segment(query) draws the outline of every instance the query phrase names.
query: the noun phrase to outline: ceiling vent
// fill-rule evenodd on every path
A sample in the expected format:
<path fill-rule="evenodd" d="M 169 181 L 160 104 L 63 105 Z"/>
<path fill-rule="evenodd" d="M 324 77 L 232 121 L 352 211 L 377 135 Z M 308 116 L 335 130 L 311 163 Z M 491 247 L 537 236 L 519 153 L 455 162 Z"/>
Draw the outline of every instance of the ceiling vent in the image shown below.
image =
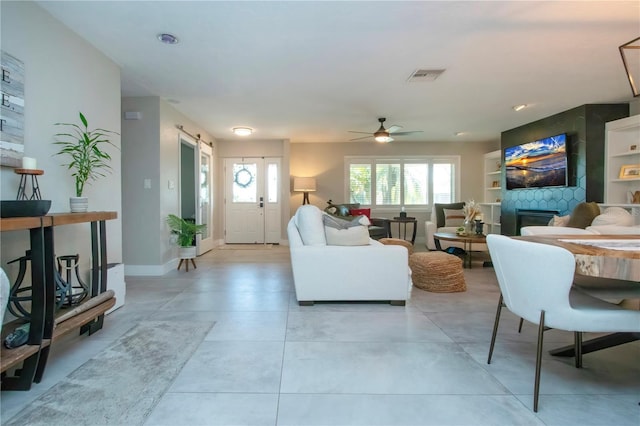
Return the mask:
<path fill-rule="evenodd" d="M 420 82 L 433 81 L 437 79 L 446 69 L 418 69 L 412 73 L 407 82 Z"/>

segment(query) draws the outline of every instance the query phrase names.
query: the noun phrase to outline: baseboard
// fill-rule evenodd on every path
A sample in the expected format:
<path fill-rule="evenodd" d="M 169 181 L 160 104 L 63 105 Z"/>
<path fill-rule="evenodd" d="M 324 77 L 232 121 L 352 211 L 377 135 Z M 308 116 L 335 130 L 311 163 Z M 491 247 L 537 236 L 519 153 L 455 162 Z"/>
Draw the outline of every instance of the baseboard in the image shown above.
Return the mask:
<path fill-rule="evenodd" d="M 174 269 L 176 269 L 179 262 L 178 257 L 169 261 L 162 265 L 125 265 L 125 276 L 162 276 Z"/>

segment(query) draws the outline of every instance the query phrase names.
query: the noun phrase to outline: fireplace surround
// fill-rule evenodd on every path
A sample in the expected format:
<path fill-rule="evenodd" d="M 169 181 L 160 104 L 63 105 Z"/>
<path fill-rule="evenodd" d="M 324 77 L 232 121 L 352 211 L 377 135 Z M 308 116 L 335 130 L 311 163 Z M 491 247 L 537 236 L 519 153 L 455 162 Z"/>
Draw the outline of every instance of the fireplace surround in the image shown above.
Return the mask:
<path fill-rule="evenodd" d="M 527 209 L 516 209 L 516 235 L 520 235 L 520 229 L 525 226 L 546 226 L 553 217 L 559 214 L 559 211 L 555 210 Z"/>

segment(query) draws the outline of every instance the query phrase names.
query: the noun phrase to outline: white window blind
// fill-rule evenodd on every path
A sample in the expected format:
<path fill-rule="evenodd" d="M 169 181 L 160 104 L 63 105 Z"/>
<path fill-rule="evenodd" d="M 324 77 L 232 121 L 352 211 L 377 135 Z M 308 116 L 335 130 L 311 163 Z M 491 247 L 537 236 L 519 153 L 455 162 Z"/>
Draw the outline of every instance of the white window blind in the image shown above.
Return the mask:
<path fill-rule="evenodd" d="M 438 157 L 423 156 L 406 158 L 352 157 L 345 157 L 345 170 L 348 175 L 348 187 L 346 188 L 350 202 L 375 207 L 428 206 L 434 203 L 445 203 L 455 201 L 456 173 L 460 161 L 459 156 L 442 156 Z"/>

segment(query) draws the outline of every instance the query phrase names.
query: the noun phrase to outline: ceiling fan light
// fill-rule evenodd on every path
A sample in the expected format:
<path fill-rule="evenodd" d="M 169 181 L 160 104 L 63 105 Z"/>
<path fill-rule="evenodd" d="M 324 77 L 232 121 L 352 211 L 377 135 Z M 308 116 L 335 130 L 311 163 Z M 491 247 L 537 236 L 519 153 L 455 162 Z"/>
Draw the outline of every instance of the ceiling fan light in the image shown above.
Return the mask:
<path fill-rule="evenodd" d="M 240 136 L 248 136 L 252 134 L 253 130 L 252 128 L 246 127 L 234 127 L 232 130 L 235 135 Z"/>
<path fill-rule="evenodd" d="M 387 135 L 378 135 L 374 138 L 376 142 L 385 143 L 387 143 L 393 141 L 393 139 Z"/>

